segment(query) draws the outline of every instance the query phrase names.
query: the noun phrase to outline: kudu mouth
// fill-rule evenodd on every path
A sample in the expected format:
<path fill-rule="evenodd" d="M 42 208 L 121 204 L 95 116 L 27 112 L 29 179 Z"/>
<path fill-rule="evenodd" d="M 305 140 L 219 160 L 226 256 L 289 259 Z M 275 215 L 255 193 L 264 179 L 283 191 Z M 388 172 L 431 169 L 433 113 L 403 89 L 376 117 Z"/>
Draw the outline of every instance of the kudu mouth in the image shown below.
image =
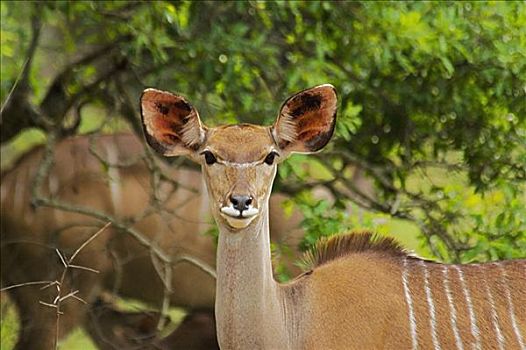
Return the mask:
<path fill-rule="evenodd" d="M 220 211 L 222 216 L 232 228 L 243 228 L 249 225 L 253 220 L 259 213 L 259 209 L 254 207 L 250 207 L 243 210 L 236 209 L 232 205 L 226 206 L 221 207 Z"/>
<path fill-rule="evenodd" d="M 251 218 L 259 213 L 259 209 L 257 208 L 251 207 L 242 211 L 234 208 L 233 206 L 225 206 L 220 209 L 221 213 L 230 217 L 243 220 L 244 219 L 246 219 Z"/>

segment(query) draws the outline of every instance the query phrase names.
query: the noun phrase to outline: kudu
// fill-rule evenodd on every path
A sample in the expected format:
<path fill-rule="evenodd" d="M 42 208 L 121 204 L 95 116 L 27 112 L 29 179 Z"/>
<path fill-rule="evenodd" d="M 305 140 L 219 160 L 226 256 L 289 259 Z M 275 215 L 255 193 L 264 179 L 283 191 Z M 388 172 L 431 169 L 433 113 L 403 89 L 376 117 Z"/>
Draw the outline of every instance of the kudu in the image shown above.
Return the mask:
<path fill-rule="evenodd" d="M 211 237 L 202 234 L 211 228 L 208 199 L 199 172 L 188 168 L 169 169 L 161 164 L 157 164 L 173 182 L 160 180 L 158 186 L 151 185 L 154 178 L 146 163 L 144 146 L 135 136 L 122 134 L 93 137 L 77 137 L 67 139 L 57 144 L 54 150 L 54 164 L 41 189 L 44 196 L 63 201 L 74 207 L 82 207 L 101 212 L 125 223 L 147 238 L 155 247 L 176 260 L 183 255 L 190 256 L 214 268 L 216 247 Z M 54 249 L 69 256 L 101 226 L 102 219 L 54 208 L 32 207 L 32 184 L 45 151 L 41 147 L 24 156 L 13 169 L 1 175 L 1 274 L 3 287 L 37 281 L 58 279 L 64 267 Z M 149 248 L 142 245 L 128 234 L 111 226 L 83 249 L 74 263 L 98 270 L 99 274 L 72 268 L 63 287 L 64 295 L 75 290 L 79 291 L 77 295 L 89 303 L 94 302 L 102 290 L 115 291 L 121 296 L 136 299 L 160 307 L 164 299 L 165 286 L 161 278 L 163 268 Z M 56 311 L 38 302 L 52 303 L 57 294 L 56 287 L 41 289 L 42 285 L 27 285 L 7 291 L 19 310 L 21 325 L 17 349 L 52 349 L 55 338 Z M 213 312 L 215 296 L 215 278 L 190 262 L 184 260 L 172 266 L 169 299 L 170 305 Z M 301 237 L 301 230 L 297 229 L 300 219 L 297 214 L 290 218 L 283 218 L 281 204 L 285 196 L 273 196 L 276 224 L 275 231 L 283 234 L 275 240 L 295 246 Z M 64 302 L 59 326 L 61 336 L 86 320 L 89 307 L 71 299 Z M 151 204 L 154 187 L 165 210 L 159 211 Z"/>
<path fill-rule="evenodd" d="M 448 265 L 423 260 L 409 255 L 391 240 L 368 234 L 342 235 L 320 243 L 311 254 L 312 269 L 287 284 L 276 283 L 272 273 L 269 234 L 269 198 L 278 163 L 294 152 L 307 153 L 318 151 L 326 145 L 334 131 L 338 97 L 332 85 L 321 85 L 295 94 L 284 102 L 274 126 L 267 127 L 245 124 L 208 128 L 201 123 L 197 111 L 184 97 L 153 89 L 146 89 L 141 98 L 142 116 L 146 138 L 152 148 L 166 156 L 186 155 L 200 164 L 211 200 L 212 213 L 219 227 L 216 299 L 215 310 L 219 345 L 223 349 L 511 349 L 524 349 L 526 332 L 526 260 L 466 265 Z"/>

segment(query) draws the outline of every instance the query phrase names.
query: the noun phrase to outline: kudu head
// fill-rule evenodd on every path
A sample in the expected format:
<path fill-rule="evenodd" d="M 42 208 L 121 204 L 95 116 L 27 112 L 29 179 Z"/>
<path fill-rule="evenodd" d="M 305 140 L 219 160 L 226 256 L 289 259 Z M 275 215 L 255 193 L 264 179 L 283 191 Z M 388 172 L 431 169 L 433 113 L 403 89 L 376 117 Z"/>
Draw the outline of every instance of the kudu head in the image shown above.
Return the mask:
<path fill-rule="evenodd" d="M 201 123 L 197 110 L 182 96 L 154 89 L 146 89 L 141 96 L 141 113 L 146 139 L 150 146 L 164 156 L 173 156 L 184 155 L 201 164 L 203 174 L 211 200 L 212 212 L 217 223 L 232 232 L 236 232 L 258 221 L 262 212 L 267 210 L 269 196 L 276 171 L 276 164 L 283 160 L 291 153 L 309 153 L 318 151 L 326 145 L 334 131 L 337 106 L 337 97 L 333 85 L 325 84 L 308 89 L 293 95 L 285 101 L 273 126 L 260 126 L 248 124 L 231 125 L 208 128 Z"/>

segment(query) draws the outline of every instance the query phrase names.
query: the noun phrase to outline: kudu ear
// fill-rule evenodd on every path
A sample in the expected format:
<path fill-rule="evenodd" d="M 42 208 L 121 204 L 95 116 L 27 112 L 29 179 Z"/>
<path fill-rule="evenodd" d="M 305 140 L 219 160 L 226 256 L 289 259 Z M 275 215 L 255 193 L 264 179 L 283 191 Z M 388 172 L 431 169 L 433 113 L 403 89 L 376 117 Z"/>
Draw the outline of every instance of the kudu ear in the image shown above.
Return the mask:
<path fill-rule="evenodd" d="M 332 136 L 335 127 L 337 107 L 337 97 L 335 88 L 329 84 L 324 84 L 300 92 L 288 98 L 282 106 L 277 120 L 272 129 L 272 133 L 275 140 L 280 149 L 286 153 L 296 152 L 305 153 L 315 152 L 323 148 L 328 142 Z"/>
<path fill-rule="evenodd" d="M 204 141 L 206 128 L 202 125 L 197 111 L 184 97 L 167 92 L 154 89 L 145 89 L 140 99 L 142 122 L 146 139 L 149 145 L 159 153 L 166 156 L 186 155 L 198 150 Z"/>

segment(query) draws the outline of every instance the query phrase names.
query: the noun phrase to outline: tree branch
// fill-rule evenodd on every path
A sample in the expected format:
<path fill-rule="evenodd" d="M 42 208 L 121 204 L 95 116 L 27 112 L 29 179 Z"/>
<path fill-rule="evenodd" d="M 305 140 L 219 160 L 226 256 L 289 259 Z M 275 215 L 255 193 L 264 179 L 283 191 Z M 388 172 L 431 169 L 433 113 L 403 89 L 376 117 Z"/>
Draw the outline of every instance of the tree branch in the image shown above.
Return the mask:
<path fill-rule="evenodd" d="M 35 120 L 40 119 L 41 115 L 30 103 L 28 97 L 30 90 L 29 78 L 35 53 L 37 49 L 40 37 L 42 25 L 41 21 L 36 9 L 39 5 L 35 3 L 33 13 L 31 17 L 31 39 L 27 51 L 25 60 L 21 71 L 0 109 L 0 133 L 1 143 L 8 141 L 17 134 L 22 129 L 32 126 Z"/>

